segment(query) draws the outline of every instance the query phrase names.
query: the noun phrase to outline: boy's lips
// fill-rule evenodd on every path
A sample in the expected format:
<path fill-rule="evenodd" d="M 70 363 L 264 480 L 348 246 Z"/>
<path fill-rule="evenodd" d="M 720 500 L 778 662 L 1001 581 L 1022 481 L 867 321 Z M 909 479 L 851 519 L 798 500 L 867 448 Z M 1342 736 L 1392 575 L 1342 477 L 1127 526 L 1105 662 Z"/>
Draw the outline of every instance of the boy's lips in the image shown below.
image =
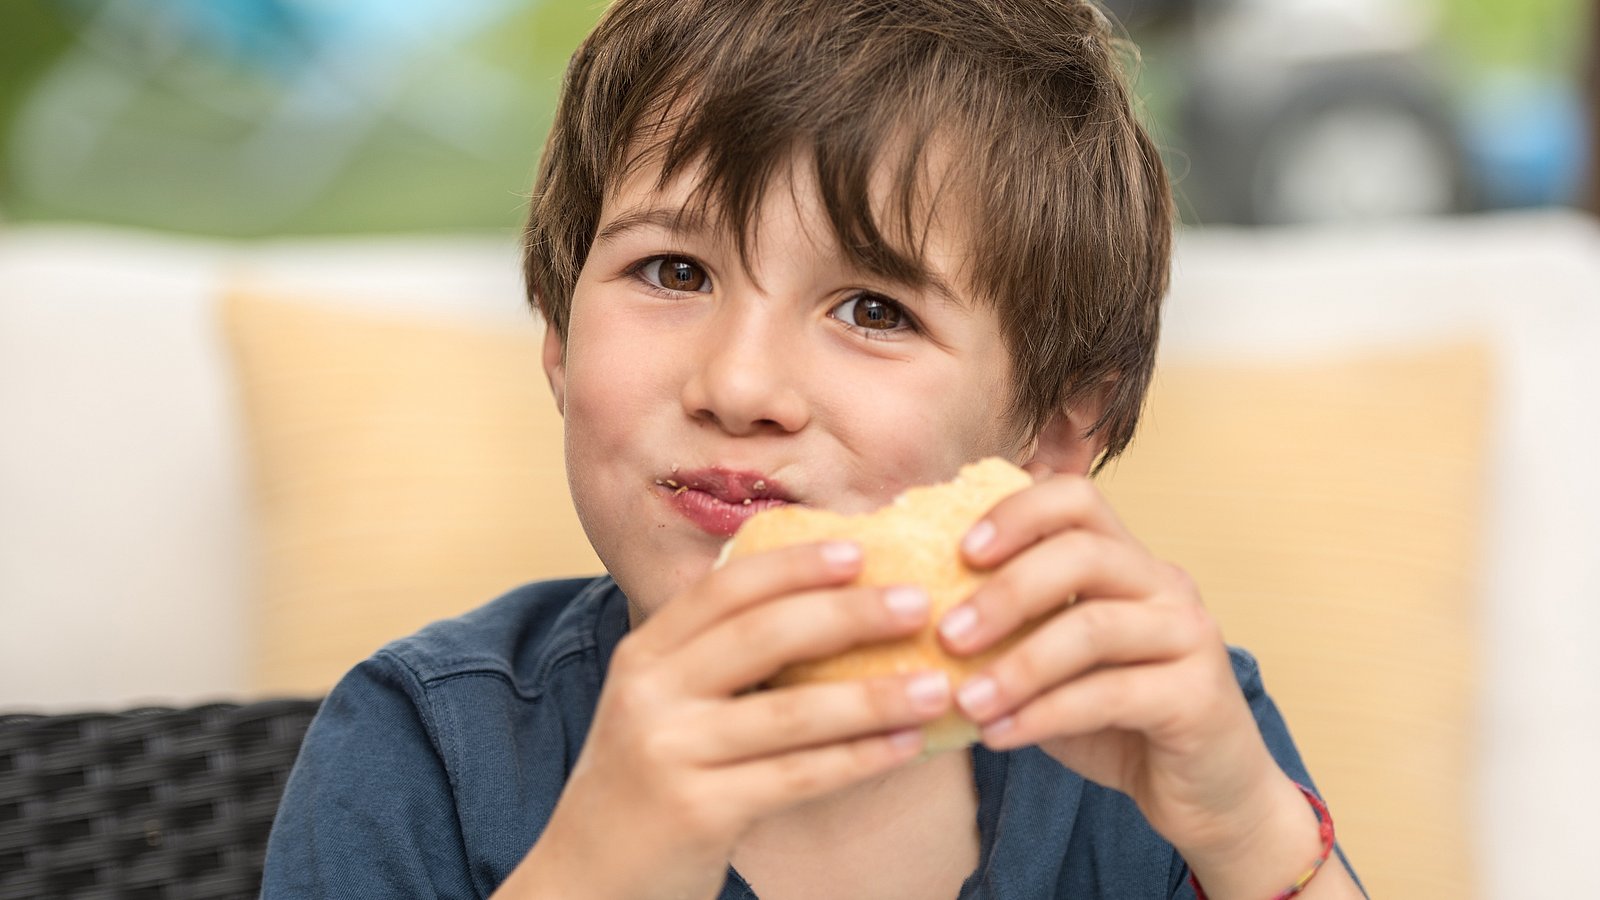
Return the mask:
<path fill-rule="evenodd" d="M 664 492 L 667 502 L 678 512 L 702 530 L 719 537 L 729 537 L 750 517 L 763 510 L 796 502 L 795 498 L 777 481 L 761 473 L 712 467 L 703 469 L 679 471 L 656 479 L 657 488 Z"/>

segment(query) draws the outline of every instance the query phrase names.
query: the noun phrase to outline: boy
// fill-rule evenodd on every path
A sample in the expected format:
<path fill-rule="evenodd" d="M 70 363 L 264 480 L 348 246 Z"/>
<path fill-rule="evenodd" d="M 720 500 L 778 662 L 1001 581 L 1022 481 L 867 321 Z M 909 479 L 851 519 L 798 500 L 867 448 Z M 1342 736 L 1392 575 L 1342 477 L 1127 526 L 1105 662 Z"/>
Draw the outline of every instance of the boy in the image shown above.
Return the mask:
<path fill-rule="evenodd" d="M 1055 0 L 618 0 L 573 59 L 539 176 L 525 246 L 530 295 L 548 323 L 543 362 L 564 421 L 570 490 L 608 577 L 533 585 L 383 649 L 340 682 L 308 736 L 269 846 L 265 895 L 660 898 L 1192 897 L 1191 876 L 1212 898 L 1282 896 L 1332 845 L 1302 766 L 1248 656 L 1230 652 L 1181 571 L 1148 555 L 1121 526 L 1084 475 L 1128 444 L 1152 367 L 1169 251 L 1171 205 L 1156 151 L 1131 116 L 1105 21 L 1089 4 Z M 1040 481 L 998 505 L 967 537 L 964 553 L 995 577 L 939 623 L 943 642 L 957 655 L 981 651 L 1027 620 L 1045 623 L 979 677 L 957 686 L 929 672 L 847 684 L 751 691 L 785 664 L 916 631 L 930 615 L 919 590 L 848 588 L 861 559 L 848 543 L 790 548 L 711 567 L 728 535 L 754 511 L 789 502 L 858 514 L 990 454 L 1027 464 Z M 922 758 L 919 726 L 955 705 L 984 729 L 973 751 Z M 1361 896 L 1345 867 L 1323 866 L 1304 897 Z"/>

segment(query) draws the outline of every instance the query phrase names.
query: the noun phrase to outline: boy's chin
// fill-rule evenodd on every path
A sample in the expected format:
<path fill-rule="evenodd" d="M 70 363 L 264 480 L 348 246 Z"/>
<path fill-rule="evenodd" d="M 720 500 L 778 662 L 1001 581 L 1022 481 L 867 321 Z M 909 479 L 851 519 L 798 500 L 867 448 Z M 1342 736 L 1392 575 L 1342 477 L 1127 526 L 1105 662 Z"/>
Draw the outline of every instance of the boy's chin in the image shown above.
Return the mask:
<path fill-rule="evenodd" d="M 624 570 L 612 570 L 611 575 L 626 596 L 636 624 L 638 619 L 653 614 L 678 597 L 683 596 L 710 573 L 723 543 L 719 540 L 710 542 L 705 548 L 697 546 L 673 553 L 670 562 L 636 564 Z"/>

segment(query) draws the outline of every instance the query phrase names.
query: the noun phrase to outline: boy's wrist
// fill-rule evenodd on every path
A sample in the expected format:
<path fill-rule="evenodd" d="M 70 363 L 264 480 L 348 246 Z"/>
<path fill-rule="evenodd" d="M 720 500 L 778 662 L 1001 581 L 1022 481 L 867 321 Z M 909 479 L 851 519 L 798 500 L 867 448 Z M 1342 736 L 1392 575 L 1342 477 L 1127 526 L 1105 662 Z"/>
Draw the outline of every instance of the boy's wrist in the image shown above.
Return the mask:
<path fill-rule="evenodd" d="M 1280 773 L 1259 798 L 1243 807 L 1245 825 L 1225 839 L 1204 847 L 1177 847 L 1210 900 L 1260 900 L 1278 895 L 1311 867 L 1323 852 L 1317 813 L 1295 782 Z"/>
<path fill-rule="evenodd" d="M 586 900 L 633 900 L 646 896 L 627 885 L 627 867 L 591 858 L 589 843 L 565 830 L 558 814 L 552 818 L 538 840 L 493 895 L 492 900 L 537 900 L 548 897 L 571 897 Z"/>
<path fill-rule="evenodd" d="M 494 900 L 542 900 L 549 897 L 576 898 L 583 900 L 658 900 L 662 898 L 714 898 L 725 876 L 727 853 L 708 847 L 652 840 L 649 829 L 627 828 L 608 816 L 603 822 L 558 805 L 539 838 L 494 895 Z M 633 826 L 641 825 L 637 814 L 625 816 Z"/>

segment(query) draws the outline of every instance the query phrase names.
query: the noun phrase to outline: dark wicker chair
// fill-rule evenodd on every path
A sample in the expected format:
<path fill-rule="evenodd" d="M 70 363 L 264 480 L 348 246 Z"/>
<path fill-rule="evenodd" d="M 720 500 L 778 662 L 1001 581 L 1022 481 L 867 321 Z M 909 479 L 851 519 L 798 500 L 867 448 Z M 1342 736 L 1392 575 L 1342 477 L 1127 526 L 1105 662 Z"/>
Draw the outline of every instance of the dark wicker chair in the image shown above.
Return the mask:
<path fill-rule="evenodd" d="M 112 714 L 0 715 L 0 900 L 27 898 L 133 898 L 155 900 L 255 897 L 258 893 L 267 833 L 303 736 L 320 700 L 273 700 L 244 705 L 218 704 L 186 709 L 147 708 Z"/>

